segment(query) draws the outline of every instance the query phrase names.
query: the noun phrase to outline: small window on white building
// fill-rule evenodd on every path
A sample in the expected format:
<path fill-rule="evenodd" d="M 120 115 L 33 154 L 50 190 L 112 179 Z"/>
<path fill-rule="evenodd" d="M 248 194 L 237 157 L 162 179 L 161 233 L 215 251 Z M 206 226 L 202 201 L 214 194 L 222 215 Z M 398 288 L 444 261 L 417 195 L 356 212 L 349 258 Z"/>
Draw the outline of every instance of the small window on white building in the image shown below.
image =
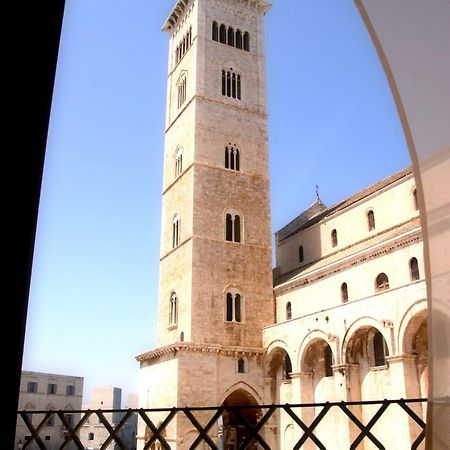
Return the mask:
<path fill-rule="evenodd" d="M 336 247 L 338 244 L 337 230 L 335 229 L 333 229 L 331 233 L 331 239 L 332 247 Z"/>
<path fill-rule="evenodd" d="M 415 281 L 420 279 L 420 275 L 419 271 L 418 262 L 417 258 L 413 257 L 414 258 L 411 258 L 409 262 L 410 276 L 411 281 Z"/>
<path fill-rule="evenodd" d="M 384 273 L 380 273 L 376 278 L 376 291 L 378 292 L 383 291 L 389 289 L 389 280 L 386 274 Z"/>
<path fill-rule="evenodd" d="M 343 303 L 347 302 L 348 300 L 348 288 L 347 283 L 343 282 L 341 286 L 341 299 Z"/>
<path fill-rule="evenodd" d="M 292 309 L 291 302 L 287 302 L 286 307 L 286 320 L 288 320 L 292 319 Z"/>
<path fill-rule="evenodd" d="M 373 210 L 369 210 L 367 213 L 368 228 L 370 232 L 371 231 L 375 229 L 375 217 L 374 212 Z"/>

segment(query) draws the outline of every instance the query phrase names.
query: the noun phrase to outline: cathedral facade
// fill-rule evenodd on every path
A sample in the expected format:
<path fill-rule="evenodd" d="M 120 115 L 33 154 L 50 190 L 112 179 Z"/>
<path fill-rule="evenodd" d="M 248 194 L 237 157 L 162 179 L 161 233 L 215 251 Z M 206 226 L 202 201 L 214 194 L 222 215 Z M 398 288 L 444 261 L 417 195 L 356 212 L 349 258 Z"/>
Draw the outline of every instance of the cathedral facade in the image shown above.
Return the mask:
<path fill-rule="evenodd" d="M 310 208 L 276 233 L 276 268 L 272 270 L 264 37 L 264 16 L 271 4 L 261 0 L 179 0 L 162 28 L 170 34 L 164 162 L 157 348 L 137 356 L 140 366 L 140 408 L 228 405 L 256 405 L 426 396 L 427 383 L 426 358 L 426 298 L 419 216 L 412 173 L 408 168 L 329 208 L 318 199 Z M 274 417 L 264 437 L 272 448 L 291 448 L 298 438 L 299 427 L 288 418 Z M 176 416 L 165 430 L 165 438 L 173 449 L 189 448 L 199 433 L 186 418 Z M 316 432 L 340 441 L 344 449 L 355 432 L 344 417 L 334 417 L 332 428 L 319 427 Z M 242 438 L 236 423 L 226 423 L 225 450 L 235 450 Z M 138 448 L 143 448 L 149 431 L 142 422 L 138 431 Z M 363 419 L 371 416 L 373 407 L 355 411 Z M 151 413 L 153 423 L 164 420 L 166 414 Z M 408 421 L 399 425 L 410 434 Z M 314 410 L 303 412 L 306 422 Z M 256 424 L 257 416 L 247 419 Z"/>

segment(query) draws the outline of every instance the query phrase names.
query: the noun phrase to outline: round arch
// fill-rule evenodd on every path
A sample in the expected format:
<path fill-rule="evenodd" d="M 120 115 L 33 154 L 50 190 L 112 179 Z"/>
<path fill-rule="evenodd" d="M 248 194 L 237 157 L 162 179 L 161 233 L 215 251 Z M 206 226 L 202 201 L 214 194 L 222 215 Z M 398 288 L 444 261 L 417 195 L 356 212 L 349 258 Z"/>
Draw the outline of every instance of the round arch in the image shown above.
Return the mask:
<path fill-rule="evenodd" d="M 400 354 L 408 354 L 412 353 L 412 338 L 415 334 L 423 322 L 423 320 L 427 318 L 427 301 L 425 298 L 416 302 L 410 306 L 401 319 L 398 334 L 398 346 Z"/>
<path fill-rule="evenodd" d="M 314 329 L 309 332 L 303 339 L 300 345 L 297 359 L 296 364 L 299 372 L 300 370 L 301 372 L 305 354 L 308 348 L 316 342 L 323 340 L 329 345 L 328 334 L 323 331 L 318 329 Z M 338 359 L 334 348 L 330 345 L 332 352 L 333 358 L 336 364 L 338 361 Z"/>
<path fill-rule="evenodd" d="M 341 349 L 342 363 L 347 363 L 347 353 L 349 346 L 353 340 L 358 330 L 365 328 L 374 328 L 380 332 L 383 336 L 386 342 L 388 349 L 389 355 L 394 355 L 393 351 L 392 344 L 390 337 L 386 332 L 385 328 L 381 322 L 374 318 L 369 316 L 366 316 L 359 318 L 352 323 L 347 330 L 344 336 Z"/>

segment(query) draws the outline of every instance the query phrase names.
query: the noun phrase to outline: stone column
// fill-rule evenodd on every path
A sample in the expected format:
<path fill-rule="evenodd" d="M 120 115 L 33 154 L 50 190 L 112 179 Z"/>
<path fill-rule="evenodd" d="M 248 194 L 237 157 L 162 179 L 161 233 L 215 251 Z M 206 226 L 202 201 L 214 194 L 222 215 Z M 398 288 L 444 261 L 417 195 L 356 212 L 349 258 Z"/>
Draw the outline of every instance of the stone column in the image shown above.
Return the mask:
<path fill-rule="evenodd" d="M 359 376 L 359 364 L 340 364 L 332 366 L 336 389 L 336 399 L 346 402 L 351 401 L 360 401 L 361 399 Z M 334 429 L 334 433 L 342 444 L 342 448 L 351 448 L 349 447 L 360 431 L 342 410 L 336 416 L 336 425 Z M 347 407 L 360 421 L 362 416 L 362 411 L 359 405 Z"/>
<path fill-rule="evenodd" d="M 416 355 L 402 354 L 404 355 L 386 356 L 386 362 L 389 366 L 392 394 L 395 399 L 403 398 L 405 399 L 420 398 L 420 388 L 416 364 Z M 396 448 L 401 448 L 410 449 L 412 443 L 420 433 L 421 429 L 414 420 L 409 418 L 408 414 L 399 406 L 395 405 L 390 405 L 390 414 L 395 422 Z M 417 415 L 423 419 L 422 405 L 418 403 L 407 404 Z M 404 441 L 403 447 L 399 446 L 398 440 Z M 404 436 L 403 438 L 399 439 L 400 436 Z"/>

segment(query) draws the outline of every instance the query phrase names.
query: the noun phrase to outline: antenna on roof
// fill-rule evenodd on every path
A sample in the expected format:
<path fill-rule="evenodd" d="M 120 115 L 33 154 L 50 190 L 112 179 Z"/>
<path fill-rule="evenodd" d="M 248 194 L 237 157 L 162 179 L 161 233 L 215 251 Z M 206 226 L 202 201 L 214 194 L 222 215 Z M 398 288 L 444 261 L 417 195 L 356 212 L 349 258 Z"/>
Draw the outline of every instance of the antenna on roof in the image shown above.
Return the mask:
<path fill-rule="evenodd" d="M 319 187 L 320 186 L 316 185 L 315 186 L 317 201 L 321 202 L 319 201 L 321 201 L 319 195 Z"/>

